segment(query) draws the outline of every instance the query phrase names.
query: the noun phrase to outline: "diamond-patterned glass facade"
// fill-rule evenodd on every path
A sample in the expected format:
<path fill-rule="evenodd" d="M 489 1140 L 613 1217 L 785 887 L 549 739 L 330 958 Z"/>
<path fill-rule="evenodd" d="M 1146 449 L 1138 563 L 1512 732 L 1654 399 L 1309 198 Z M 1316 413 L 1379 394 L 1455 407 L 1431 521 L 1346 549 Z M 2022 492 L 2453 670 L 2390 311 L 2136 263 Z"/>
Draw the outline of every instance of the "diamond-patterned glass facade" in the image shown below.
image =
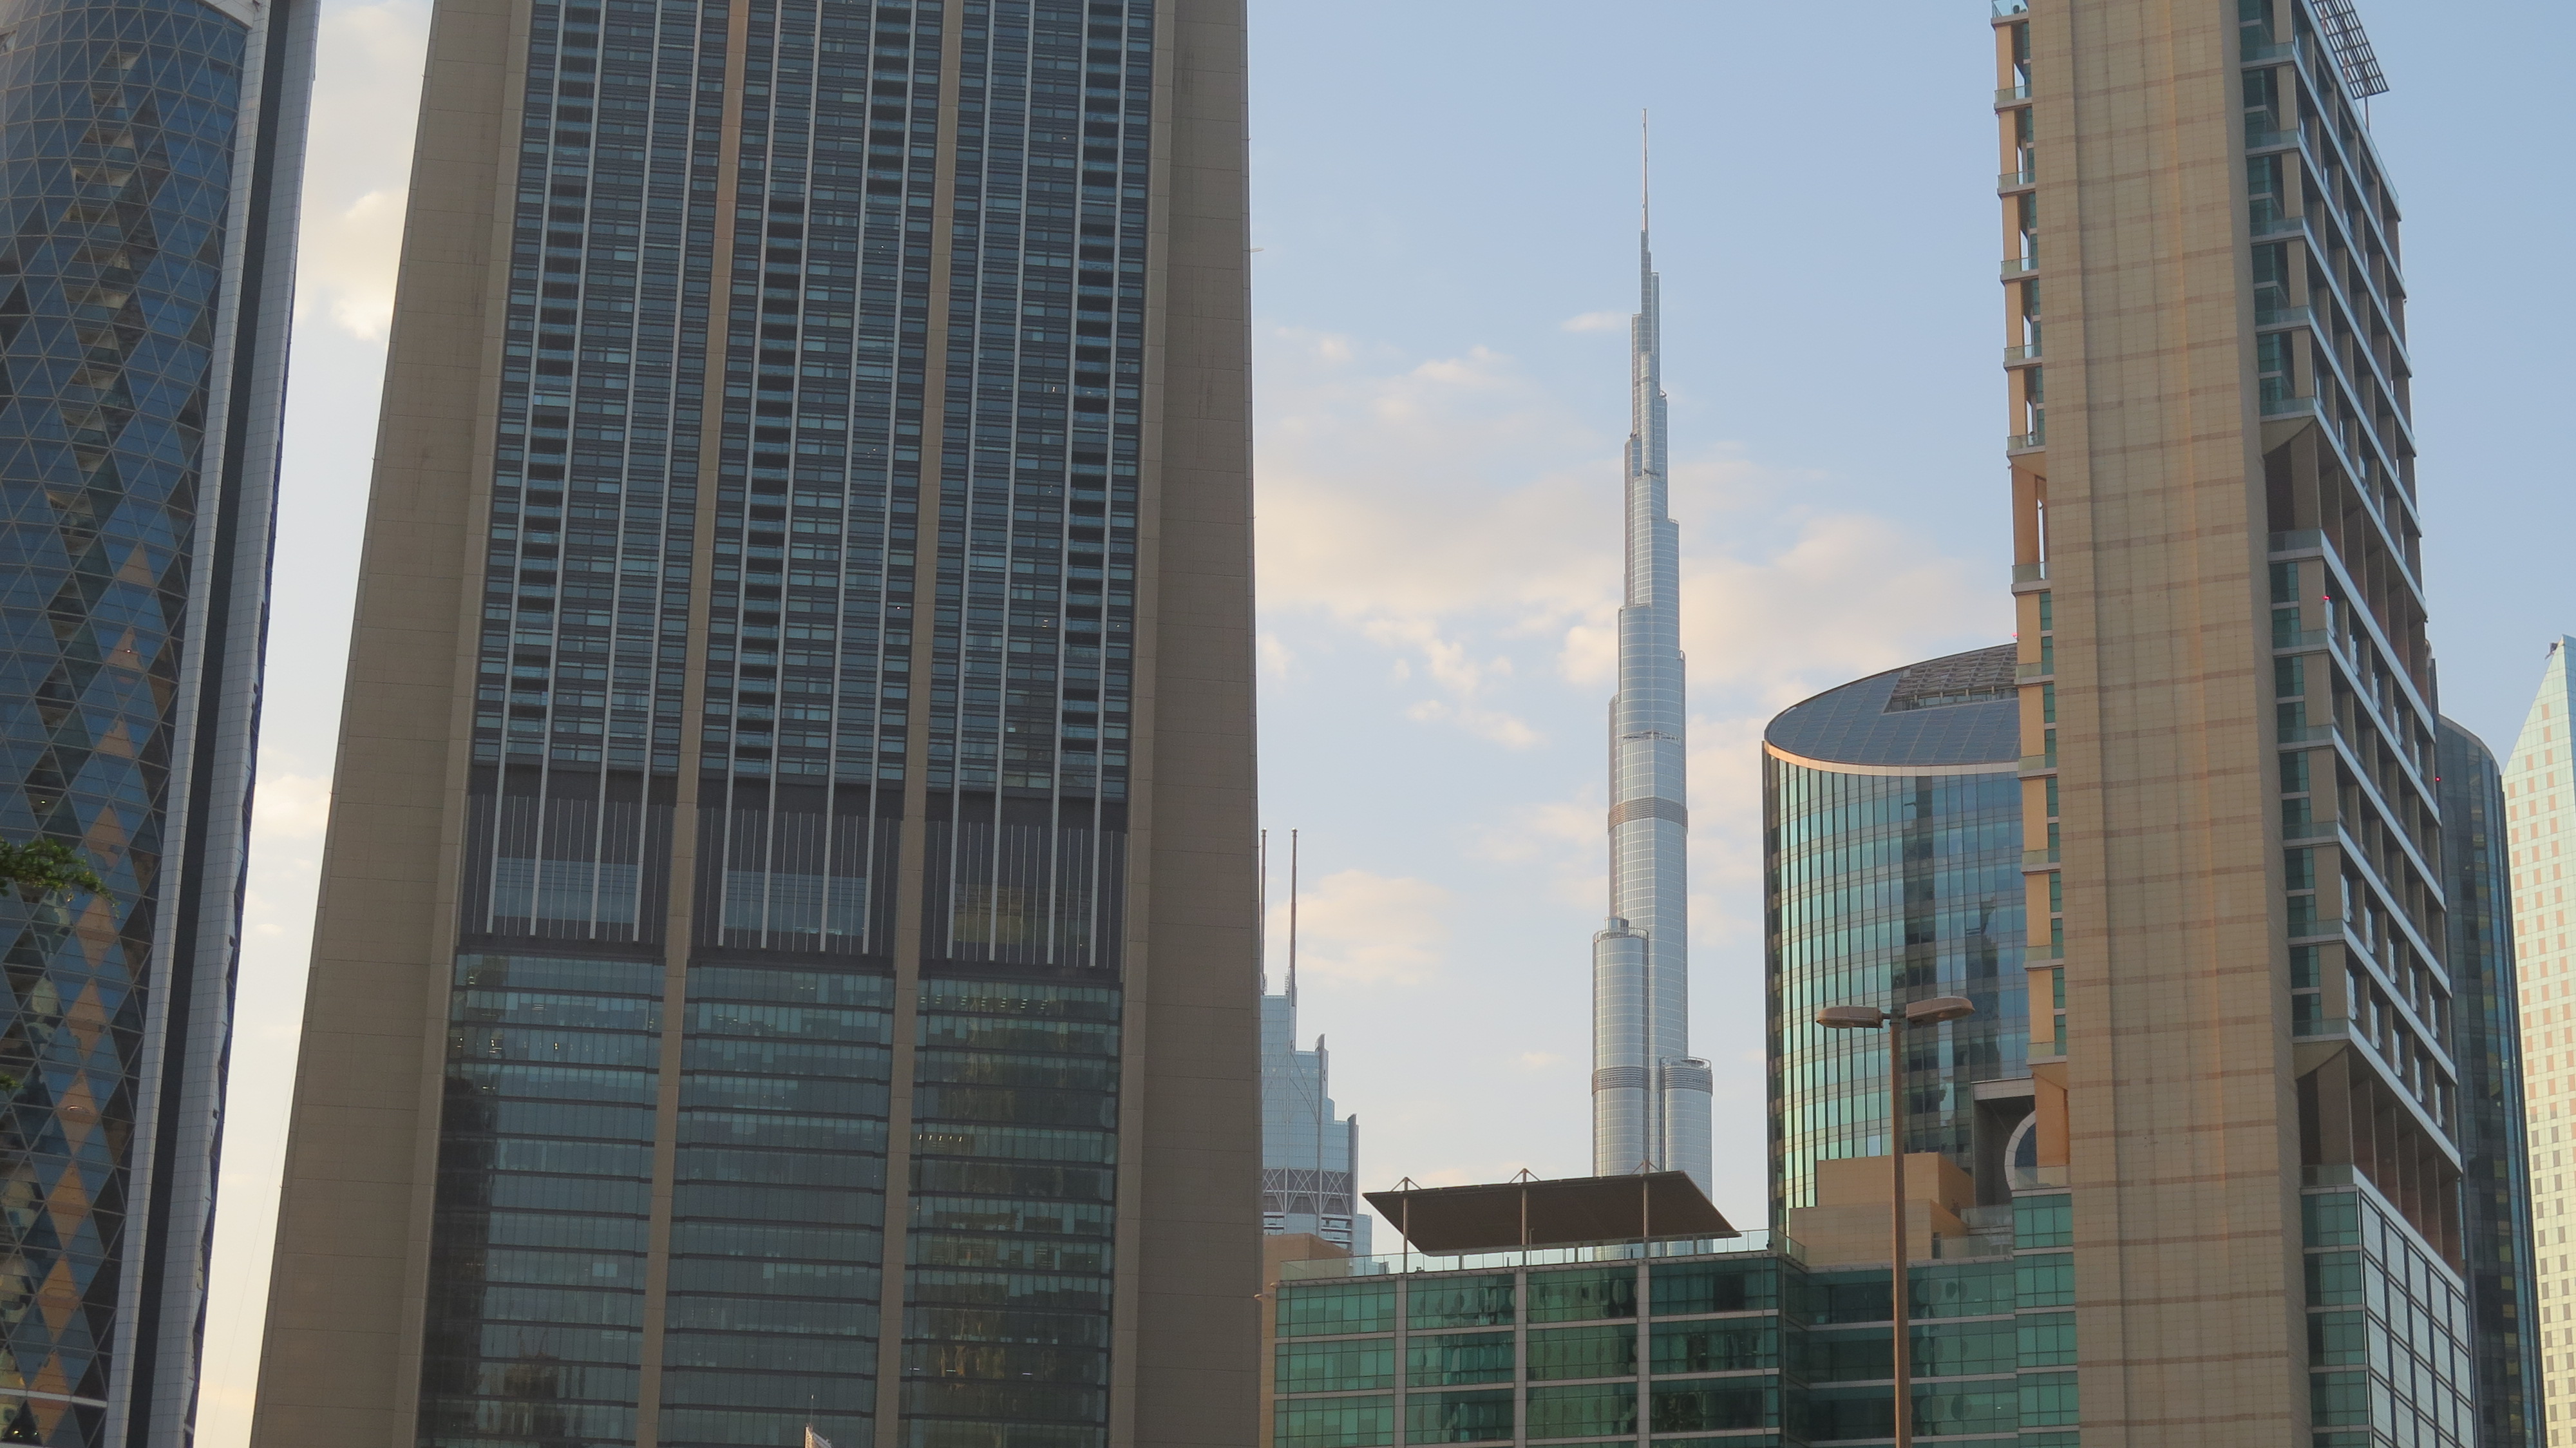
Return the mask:
<path fill-rule="evenodd" d="M 0 1130 L 0 1213 L 7 1235 L 0 1285 L 0 1442 L 102 1443 L 113 1395 L 132 1389 L 114 1351 L 120 1292 L 135 1293 L 140 1219 L 167 1206 L 147 1198 L 146 1156 L 186 1134 L 211 1154 L 212 1112 L 196 1126 L 151 1117 L 153 1012 L 185 1013 L 185 989 L 151 1000 L 155 949 L 213 961 L 222 978 L 192 986 L 229 992 L 230 940 L 175 948 L 185 851 L 176 798 L 189 719 L 206 684 L 188 614 L 193 584 L 215 563 L 195 556 L 216 491 L 208 414 L 218 389 L 238 120 L 254 45 L 245 25 L 193 0 L 0 4 L 0 615 L 0 837 L 58 839 L 87 853 L 112 892 L 63 905 L 0 900 L 11 1012 L 0 1040 L 0 1072 L 13 1080 Z M 239 815 L 246 801 L 202 776 L 196 808 Z M 207 966 L 183 957 L 178 980 Z M 160 1270 L 194 1274 L 184 1256 Z"/>
<path fill-rule="evenodd" d="M 425 1445 L 632 1444 L 647 1410 L 666 1448 L 798 1445 L 808 1421 L 837 1445 L 1105 1444 L 1128 786 L 1154 14 L 1151 3 L 610 3 L 532 6 L 500 378 L 436 1251 L 419 1433 Z M 896 915 L 919 904 L 918 1005 L 897 1005 Z M 908 837 L 922 853 L 910 902 L 893 887 Z M 879 1391 L 880 1358 L 900 1363 L 902 1394 Z"/>

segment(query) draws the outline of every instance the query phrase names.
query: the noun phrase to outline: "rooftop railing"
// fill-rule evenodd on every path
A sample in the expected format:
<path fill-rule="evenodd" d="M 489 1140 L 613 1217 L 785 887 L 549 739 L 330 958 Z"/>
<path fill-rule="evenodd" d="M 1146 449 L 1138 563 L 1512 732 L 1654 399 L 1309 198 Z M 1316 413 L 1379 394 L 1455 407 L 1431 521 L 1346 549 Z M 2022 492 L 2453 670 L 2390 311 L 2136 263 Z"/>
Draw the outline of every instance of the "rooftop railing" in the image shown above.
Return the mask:
<path fill-rule="evenodd" d="M 1282 1263 L 1282 1280 L 1306 1280 L 1379 1276 L 1396 1274 L 1494 1270 L 1717 1255 L 1742 1255 L 1775 1252 L 1803 1262 L 1804 1249 L 1785 1235 L 1757 1229 L 1734 1238 L 1633 1242 L 1460 1254 L 1391 1253 L 1365 1257 L 1319 1259 Z"/>

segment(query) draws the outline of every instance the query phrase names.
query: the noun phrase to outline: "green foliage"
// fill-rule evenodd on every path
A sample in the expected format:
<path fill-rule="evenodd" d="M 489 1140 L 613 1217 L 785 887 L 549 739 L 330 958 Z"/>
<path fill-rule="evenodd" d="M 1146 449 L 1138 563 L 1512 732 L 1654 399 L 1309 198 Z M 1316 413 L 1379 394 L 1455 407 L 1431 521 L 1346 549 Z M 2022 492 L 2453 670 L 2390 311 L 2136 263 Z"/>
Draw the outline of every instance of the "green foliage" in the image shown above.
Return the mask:
<path fill-rule="evenodd" d="M 13 885 L 24 902 L 34 905 L 54 897 L 68 897 L 85 892 L 107 897 L 107 888 L 83 854 L 57 841 L 41 839 L 22 844 L 0 841 L 0 884 Z"/>

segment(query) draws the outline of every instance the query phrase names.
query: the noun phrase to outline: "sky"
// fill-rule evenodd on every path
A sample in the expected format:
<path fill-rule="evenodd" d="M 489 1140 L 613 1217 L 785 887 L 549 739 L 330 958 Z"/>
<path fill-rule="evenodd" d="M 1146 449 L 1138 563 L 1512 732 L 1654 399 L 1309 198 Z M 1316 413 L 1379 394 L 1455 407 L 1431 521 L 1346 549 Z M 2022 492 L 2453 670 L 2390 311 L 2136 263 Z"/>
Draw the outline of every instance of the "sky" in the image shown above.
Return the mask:
<path fill-rule="evenodd" d="M 1779 709 L 1857 676 L 2010 637 L 2005 401 L 1989 26 L 1978 0 L 1857 0 L 1825 10 L 1738 0 L 1251 0 L 1263 823 L 1302 832 L 1301 1031 L 1330 1040 L 1338 1103 L 1361 1118 L 1364 1188 L 1588 1171 L 1589 940 L 1606 909 L 1605 732 L 1619 576 L 1619 453 L 1627 428 L 1625 318 L 1635 308 L 1639 112 L 1650 110 L 1691 698 L 1693 1045 L 1716 1066 L 1716 1202 L 1751 1226 L 1764 1214 L 1758 734 Z M 2565 186 L 2564 56 L 2576 52 L 2576 7 L 2497 0 L 2470 26 L 2443 0 L 2359 0 L 2394 91 L 2374 102 L 2374 132 L 2403 205 L 2427 567 L 2445 713 L 2508 749 L 2553 640 L 2576 625 L 2566 546 L 2576 509 L 2549 418 L 2565 403 L 2576 193 Z M 206 1448 L 246 1446 L 267 1262 L 428 4 L 426 0 L 324 0 L 259 791 L 200 1429 Z M 1285 846 L 1276 846 L 1272 960 L 1285 956 Z"/>

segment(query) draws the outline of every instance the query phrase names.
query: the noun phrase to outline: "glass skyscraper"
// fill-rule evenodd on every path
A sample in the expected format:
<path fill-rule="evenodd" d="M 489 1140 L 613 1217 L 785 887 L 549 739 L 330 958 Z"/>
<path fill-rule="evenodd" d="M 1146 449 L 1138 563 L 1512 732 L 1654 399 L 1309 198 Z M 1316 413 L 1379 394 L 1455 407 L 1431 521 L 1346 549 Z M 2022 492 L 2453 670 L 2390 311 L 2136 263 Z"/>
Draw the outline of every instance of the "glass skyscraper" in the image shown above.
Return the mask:
<path fill-rule="evenodd" d="M 809 1425 L 841 1448 L 1084 1448 L 1146 1437 L 1226 1444 L 1251 1438 L 1259 1251 L 1241 5 L 1230 1 L 448 0 L 433 36 L 319 928 L 256 1433 L 261 1444 L 796 1445 Z"/>
<path fill-rule="evenodd" d="M 2012 645 L 1931 660 L 1844 685 L 1784 711 L 1764 732 L 1764 788 L 1773 1226 L 1786 1227 L 1789 1211 L 1816 1205 L 1819 1161 L 1936 1152 L 1980 1184 L 1980 1205 L 2009 1204 L 2004 1150 L 2031 1114 L 2029 990 L 2022 966 L 2024 852 L 2018 781 L 2020 731 Z M 1966 996 L 1978 1012 L 1906 1040 L 1904 1120 L 1892 1132 L 1887 1105 L 1887 1036 L 1823 1030 L 1812 1023 L 1817 1009 L 1843 1004 L 1890 1008 L 1931 996 Z"/>
<path fill-rule="evenodd" d="M 2449 933 L 2446 967 L 2455 1003 L 2454 1050 L 2460 1064 L 2464 1272 L 2475 1343 L 2475 1438 L 2480 1448 L 2528 1448 L 2543 1423 L 2540 1394 L 2543 1309 L 2536 1277 L 2519 998 L 2511 892 L 2510 838 L 2502 769 L 2482 740 L 2446 717 L 2439 720 L 2438 782 L 2442 795 L 2443 859 Z"/>
<path fill-rule="evenodd" d="M 1308 1233 L 1359 1256 L 1371 1251 L 1371 1222 L 1360 1202 L 1357 1171 L 1359 1127 L 1357 1115 L 1338 1117 L 1330 1090 L 1330 1054 L 1321 1035 L 1311 1051 L 1297 1048 L 1297 986 L 1292 973 L 1283 994 L 1261 996 L 1263 1225 L 1266 1233 Z"/>
<path fill-rule="evenodd" d="M 306 108 L 316 8 L 305 0 L 0 0 L 0 404 L 0 837 L 64 842 L 90 858 L 110 894 L 36 904 L 0 897 L 10 1011 L 0 1043 L 0 1199 L 7 1207 L 0 1287 L 0 1441 L 67 1445 L 182 1444 L 191 1432 L 243 891 Z"/>

